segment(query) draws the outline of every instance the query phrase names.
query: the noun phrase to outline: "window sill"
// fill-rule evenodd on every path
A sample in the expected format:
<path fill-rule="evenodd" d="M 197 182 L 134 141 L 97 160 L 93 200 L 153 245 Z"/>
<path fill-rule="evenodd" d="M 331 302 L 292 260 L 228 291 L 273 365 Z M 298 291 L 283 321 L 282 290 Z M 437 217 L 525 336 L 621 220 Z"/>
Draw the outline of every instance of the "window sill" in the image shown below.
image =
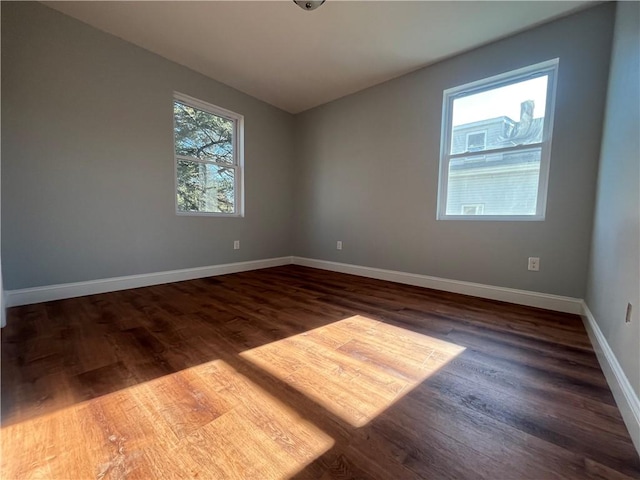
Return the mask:
<path fill-rule="evenodd" d="M 181 216 L 187 216 L 206 217 L 229 218 L 243 218 L 245 214 L 231 214 L 211 212 L 194 212 L 176 211 L 176 215 Z"/>
<path fill-rule="evenodd" d="M 438 215 L 436 220 L 455 221 L 514 221 L 518 222 L 523 221 L 529 222 L 530 221 L 544 221 L 545 219 L 544 215 Z"/>

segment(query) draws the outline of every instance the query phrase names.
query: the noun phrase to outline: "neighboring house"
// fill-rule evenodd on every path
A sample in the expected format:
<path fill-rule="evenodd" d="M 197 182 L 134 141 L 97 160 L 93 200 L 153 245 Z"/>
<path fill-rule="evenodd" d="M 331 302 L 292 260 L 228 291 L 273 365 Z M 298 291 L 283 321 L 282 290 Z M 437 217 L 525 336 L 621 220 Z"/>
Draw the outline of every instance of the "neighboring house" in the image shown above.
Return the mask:
<path fill-rule="evenodd" d="M 543 125 L 544 118 L 533 118 L 534 102 L 530 100 L 522 102 L 520 120 L 516 121 L 506 116 L 502 116 L 456 126 L 453 128 L 452 153 L 460 153 L 469 152 L 470 156 L 453 160 L 450 165 L 449 177 L 448 214 L 477 215 L 519 215 L 535 213 L 536 207 L 541 151 L 540 146 L 533 146 L 531 150 L 503 153 L 498 152 L 483 154 L 485 150 L 489 151 L 517 145 L 538 144 L 542 141 Z"/>

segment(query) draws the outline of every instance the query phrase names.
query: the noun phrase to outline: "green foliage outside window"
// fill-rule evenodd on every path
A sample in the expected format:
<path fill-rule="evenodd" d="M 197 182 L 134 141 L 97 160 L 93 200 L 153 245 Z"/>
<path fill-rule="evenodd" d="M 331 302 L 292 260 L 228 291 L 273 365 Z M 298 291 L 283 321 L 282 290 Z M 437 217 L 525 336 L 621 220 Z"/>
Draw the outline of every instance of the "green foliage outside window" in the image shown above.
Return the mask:
<path fill-rule="evenodd" d="M 235 186 L 234 133 L 235 121 L 190 106 L 174 100 L 174 119 L 175 153 L 177 157 L 177 196 L 178 210 L 189 212 L 235 213 Z"/>

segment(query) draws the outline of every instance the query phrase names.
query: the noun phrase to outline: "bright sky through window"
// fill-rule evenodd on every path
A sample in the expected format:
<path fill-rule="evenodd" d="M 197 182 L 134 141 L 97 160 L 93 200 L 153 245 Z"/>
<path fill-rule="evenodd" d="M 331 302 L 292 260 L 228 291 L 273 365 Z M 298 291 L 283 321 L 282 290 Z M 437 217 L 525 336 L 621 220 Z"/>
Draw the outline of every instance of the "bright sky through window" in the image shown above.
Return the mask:
<path fill-rule="evenodd" d="M 545 113 L 548 77 L 546 75 L 529 80 L 471 95 L 464 97 L 456 98 L 454 102 L 452 123 L 454 127 L 478 121 L 503 116 L 507 116 L 516 122 L 520 119 L 521 103 L 527 100 L 533 100 L 535 105 L 534 118 L 544 117 Z"/>

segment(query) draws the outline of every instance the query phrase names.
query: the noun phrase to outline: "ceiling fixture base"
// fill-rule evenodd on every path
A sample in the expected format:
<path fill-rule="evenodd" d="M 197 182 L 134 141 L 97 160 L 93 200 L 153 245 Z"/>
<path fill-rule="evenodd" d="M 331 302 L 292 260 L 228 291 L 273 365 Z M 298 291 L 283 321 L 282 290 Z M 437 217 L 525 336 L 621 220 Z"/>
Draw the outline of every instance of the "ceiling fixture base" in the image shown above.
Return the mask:
<path fill-rule="evenodd" d="M 296 5 L 297 5 L 304 10 L 309 11 L 315 10 L 316 9 L 324 3 L 325 3 L 325 0 L 311 1 L 313 0 L 293 0 Z"/>

